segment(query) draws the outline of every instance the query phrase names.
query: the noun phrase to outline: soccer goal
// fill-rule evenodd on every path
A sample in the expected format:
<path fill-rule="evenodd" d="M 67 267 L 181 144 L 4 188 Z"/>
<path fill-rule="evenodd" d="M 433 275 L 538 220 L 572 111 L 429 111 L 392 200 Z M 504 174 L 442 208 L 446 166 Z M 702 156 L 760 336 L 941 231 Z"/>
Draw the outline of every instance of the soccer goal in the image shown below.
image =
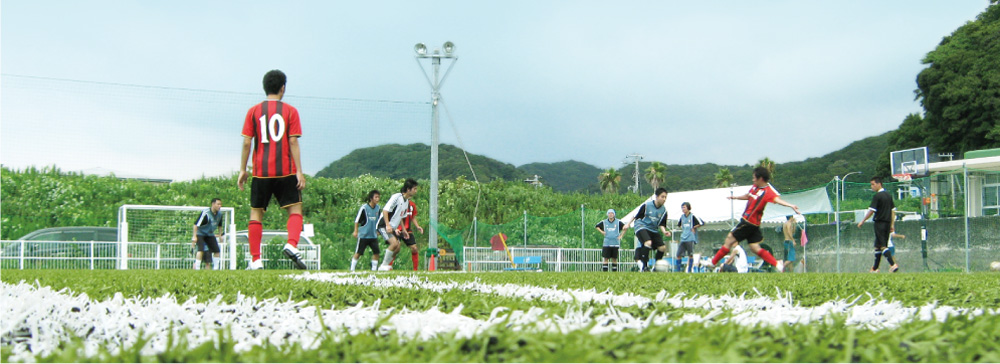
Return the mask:
<path fill-rule="evenodd" d="M 199 206 L 122 205 L 119 210 L 118 235 L 119 244 L 118 255 L 119 269 L 190 269 L 194 258 L 191 240 L 195 221 L 207 207 Z M 236 229 L 234 217 L 234 209 L 230 207 L 223 207 L 222 239 L 219 241 L 221 260 L 228 263 L 229 269 L 237 269 L 236 251 Z"/>

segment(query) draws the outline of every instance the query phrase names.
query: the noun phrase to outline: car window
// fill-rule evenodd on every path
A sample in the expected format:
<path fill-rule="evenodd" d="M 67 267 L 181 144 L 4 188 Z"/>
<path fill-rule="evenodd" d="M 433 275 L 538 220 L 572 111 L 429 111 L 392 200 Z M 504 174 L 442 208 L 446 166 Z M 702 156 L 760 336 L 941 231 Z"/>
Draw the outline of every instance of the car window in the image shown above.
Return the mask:
<path fill-rule="evenodd" d="M 32 241 L 61 241 L 61 232 L 57 231 L 49 232 L 39 234 L 29 239 Z"/>
<path fill-rule="evenodd" d="M 101 230 L 97 232 L 97 241 L 117 241 L 117 230 Z"/>
<path fill-rule="evenodd" d="M 80 230 L 76 231 L 64 231 L 62 237 L 61 241 L 91 241 L 95 240 L 95 232 L 92 230 Z"/>

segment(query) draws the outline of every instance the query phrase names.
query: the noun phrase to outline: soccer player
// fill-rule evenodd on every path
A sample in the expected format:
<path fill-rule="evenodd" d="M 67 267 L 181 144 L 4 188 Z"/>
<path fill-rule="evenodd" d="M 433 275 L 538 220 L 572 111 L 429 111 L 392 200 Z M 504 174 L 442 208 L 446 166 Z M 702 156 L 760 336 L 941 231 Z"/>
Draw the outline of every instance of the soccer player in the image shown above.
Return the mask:
<path fill-rule="evenodd" d="M 381 216 L 380 205 L 380 193 L 377 189 L 373 189 L 368 194 L 365 202 L 359 209 L 355 222 L 352 236 L 358 239 L 354 256 L 352 257 L 350 270 L 354 272 L 359 259 L 363 254 L 366 248 L 370 248 L 372 252 L 371 261 L 371 269 L 376 271 L 380 252 L 377 239 L 376 231 L 376 227 Z"/>
<path fill-rule="evenodd" d="M 411 199 L 409 199 L 407 212 L 403 222 L 403 229 L 405 232 L 403 242 L 411 251 L 411 258 L 414 271 L 418 270 L 419 256 L 418 248 L 416 242 L 415 235 L 413 231 L 413 227 L 416 227 L 418 231 L 423 234 L 424 230 L 419 224 L 416 219 L 417 213 L 416 203 Z"/>
<path fill-rule="evenodd" d="M 244 139 L 242 148 L 238 187 L 242 191 L 247 180 L 247 164 L 253 146 L 253 178 L 251 182 L 251 206 L 248 238 L 252 260 L 248 268 L 252 270 L 264 268 L 261 260 L 262 218 L 273 195 L 281 207 L 289 212 L 289 216 L 286 224 L 288 240 L 283 249 L 283 254 L 291 260 L 297 269 L 306 269 L 297 246 L 303 226 L 301 190 L 306 187 L 306 180 L 302 170 L 301 155 L 298 141 L 302 134 L 298 109 L 281 101 L 286 90 L 286 75 L 279 70 L 271 70 L 265 74 L 262 84 L 267 98 L 247 111 L 242 133 Z"/>
<path fill-rule="evenodd" d="M 210 203 L 210 207 L 205 209 L 195 221 L 193 230 L 192 245 L 195 245 L 197 250 L 193 269 L 200 270 L 202 260 L 206 269 L 219 269 L 221 261 L 220 254 L 220 249 L 218 241 L 221 236 L 218 230 L 223 226 L 222 202 L 220 198 L 213 198 Z M 215 259 L 213 262 L 213 255 Z"/>
<path fill-rule="evenodd" d="M 787 271 L 792 272 L 794 268 L 794 262 L 796 257 L 795 252 L 795 240 L 794 236 L 797 226 L 793 215 L 787 215 L 785 224 L 783 222 L 782 230 L 784 237 L 784 241 L 783 243 L 785 251 L 784 258 L 784 267 Z"/>
<path fill-rule="evenodd" d="M 894 232 L 895 212 L 895 207 L 891 195 L 884 189 L 881 177 L 875 176 L 870 181 L 870 187 L 875 193 L 867 213 L 863 219 L 857 224 L 858 228 L 862 227 L 863 223 L 874 215 L 873 222 L 875 235 L 874 250 L 875 260 L 871 270 L 872 273 L 878 273 L 881 259 L 884 256 L 890 265 L 890 272 L 896 272 L 899 268 L 895 262 L 891 252 L 887 250 L 890 234 Z"/>
<path fill-rule="evenodd" d="M 400 249 L 400 238 L 407 238 L 408 234 L 402 225 L 402 221 L 406 214 L 409 207 L 409 199 L 413 197 L 417 192 L 418 184 L 414 179 L 406 179 L 399 193 L 393 194 L 387 202 L 382 211 L 383 216 L 378 225 L 378 231 L 389 246 L 386 250 L 382 265 L 378 268 L 385 271 L 391 270 L 394 259 L 394 255 L 398 253 Z"/>
<path fill-rule="evenodd" d="M 759 227 L 767 203 L 776 203 L 791 208 L 798 214 L 800 213 L 797 206 L 782 200 L 779 193 L 769 184 L 770 173 L 765 167 L 756 167 L 752 173 L 753 184 L 747 194 L 740 196 L 729 196 L 728 199 L 744 200 L 748 201 L 739 223 L 729 232 L 722 248 L 717 252 L 712 261 L 715 266 L 724 256 L 729 253 L 733 246 L 739 242 L 746 240 L 749 244 L 750 250 L 769 264 L 775 267 L 779 272 L 783 270 L 783 263 L 775 259 L 768 251 L 761 248 L 760 244 L 764 239 Z"/>
<path fill-rule="evenodd" d="M 688 256 L 688 261 L 687 272 L 689 273 L 693 270 L 694 263 L 693 259 L 694 247 L 698 242 L 697 229 L 705 224 L 703 221 L 691 213 L 691 204 L 688 202 L 682 202 L 682 214 L 678 221 L 678 225 L 681 229 L 681 240 L 675 259 L 675 271 L 680 272 L 683 257 Z"/>
<path fill-rule="evenodd" d="M 634 221 L 635 235 L 642 244 L 636 248 L 635 257 L 638 268 L 642 273 L 651 271 L 649 264 L 649 254 L 651 250 L 656 250 L 656 260 L 662 259 L 666 248 L 662 236 L 671 236 L 671 232 L 666 229 L 667 212 L 664 205 L 667 197 L 667 190 L 662 187 L 655 189 L 654 197 L 640 205 L 635 216 L 628 222 L 622 221 L 627 226 Z"/>
<path fill-rule="evenodd" d="M 606 272 L 610 269 L 613 273 L 618 271 L 618 266 L 619 248 L 623 234 L 626 229 L 625 225 L 620 219 L 616 219 L 616 211 L 610 208 L 607 212 L 607 219 L 598 222 L 595 228 L 602 233 L 604 237 L 602 251 L 603 262 L 602 265 L 602 270 Z M 609 260 L 611 261 L 610 267 Z"/>

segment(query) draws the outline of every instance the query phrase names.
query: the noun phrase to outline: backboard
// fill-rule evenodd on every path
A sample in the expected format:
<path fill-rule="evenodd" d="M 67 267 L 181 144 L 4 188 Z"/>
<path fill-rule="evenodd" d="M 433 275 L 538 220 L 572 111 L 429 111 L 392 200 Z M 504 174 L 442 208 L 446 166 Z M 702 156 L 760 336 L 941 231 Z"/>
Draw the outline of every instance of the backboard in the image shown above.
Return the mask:
<path fill-rule="evenodd" d="M 927 147 L 916 148 L 890 152 L 891 173 L 894 175 L 903 174 L 909 174 L 915 177 L 921 177 L 929 174 L 929 160 Z"/>

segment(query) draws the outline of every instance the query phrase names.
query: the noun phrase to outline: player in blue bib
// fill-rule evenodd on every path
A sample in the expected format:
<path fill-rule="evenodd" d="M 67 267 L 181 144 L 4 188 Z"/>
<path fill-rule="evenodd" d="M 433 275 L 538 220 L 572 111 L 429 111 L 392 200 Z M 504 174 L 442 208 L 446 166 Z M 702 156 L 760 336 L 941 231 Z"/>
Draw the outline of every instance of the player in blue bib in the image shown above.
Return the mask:
<path fill-rule="evenodd" d="M 372 252 L 371 261 L 371 268 L 374 272 L 377 268 L 380 251 L 377 242 L 377 225 L 382 216 L 379 203 L 380 199 L 380 193 L 377 189 L 369 191 L 365 203 L 360 207 L 356 218 L 352 235 L 358 239 L 354 255 L 351 261 L 351 271 L 354 271 L 359 259 L 363 254 L 366 248 L 370 248 Z"/>
<path fill-rule="evenodd" d="M 604 237 L 602 251 L 603 262 L 602 269 L 605 272 L 610 270 L 614 272 L 618 272 L 618 260 L 620 243 L 623 233 L 626 228 L 625 224 L 620 220 L 615 218 L 616 213 L 614 209 L 607 210 L 607 219 L 600 221 L 595 227 Z M 609 259 L 611 263 L 609 266 Z"/>

